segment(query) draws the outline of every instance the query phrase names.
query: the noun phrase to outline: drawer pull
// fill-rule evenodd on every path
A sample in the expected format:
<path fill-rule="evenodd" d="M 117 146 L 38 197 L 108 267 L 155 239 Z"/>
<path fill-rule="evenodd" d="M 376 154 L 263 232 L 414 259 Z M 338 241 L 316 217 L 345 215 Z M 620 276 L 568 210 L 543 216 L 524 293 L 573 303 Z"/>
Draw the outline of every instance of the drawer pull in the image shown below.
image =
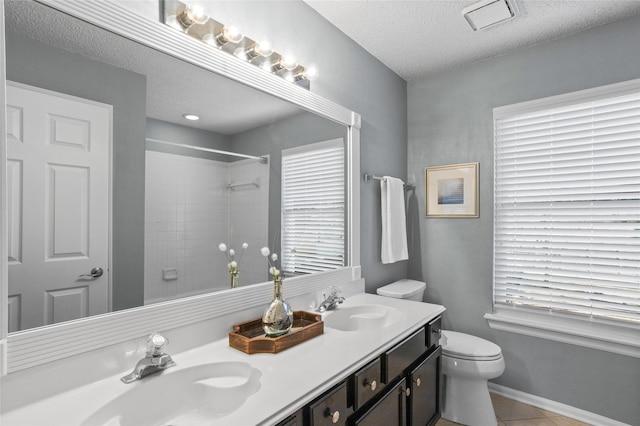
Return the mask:
<path fill-rule="evenodd" d="M 411 392 L 410 388 L 402 389 L 401 387 L 400 392 L 402 393 L 407 397 L 409 397 L 411 394 Z"/>
<path fill-rule="evenodd" d="M 418 378 L 413 382 L 415 382 L 417 387 L 420 387 L 421 385 L 421 380 L 422 379 Z"/>
<path fill-rule="evenodd" d="M 363 386 L 366 387 L 368 387 L 372 390 L 370 391 L 375 391 L 377 387 L 377 383 L 376 380 L 369 381 L 369 379 L 365 378 L 363 382 Z"/>
<path fill-rule="evenodd" d="M 330 408 L 328 407 L 327 407 L 324 413 L 324 416 L 327 417 L 331 418 L 332 423 L 337 424 L 340 418 L 340 414 L 339 411 L 332 412 Z"/>

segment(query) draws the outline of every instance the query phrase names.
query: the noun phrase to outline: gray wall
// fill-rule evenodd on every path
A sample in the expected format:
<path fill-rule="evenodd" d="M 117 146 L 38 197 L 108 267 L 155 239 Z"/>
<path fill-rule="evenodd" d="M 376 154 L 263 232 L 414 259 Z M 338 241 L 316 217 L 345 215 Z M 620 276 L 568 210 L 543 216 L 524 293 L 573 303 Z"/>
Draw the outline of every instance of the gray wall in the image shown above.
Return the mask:
<path fill-rule="evenodd" d="M 146 102 L 146 80 L 145 76 L 106 65 L 79 55 L 44 44 L 8 31 L 6 37 L 6 57 L 7 79 L 112 105 L 113 109 L 113 233 L 112 259 L 113 309 L 118 310 L 142 305 L 144 300 L 144 153 Z"/>
<path fill-rule="evenodd" d="M 576 407 L 634 425 L 640 425 L 640 359 L 622 356 L 591 349 L 489 329 L 483 315 L 492 310 L 492 283 L 493 145 L 492 108 L 498 106 L 604 85 L 640 77 L 640 17 L 600 27 L 563 39 L 408 83 L 408 172 L 418 180 L 417 197 L 409 213 L 411 230 L 420 238 L 411 245 L 409 277 L 428 282 L 426 300 L 444 304 L 448 308 L 444 319 L 446 328 L 471 333 L 496 342 L 502 347 L 506 362 L 506 371 L 496 382 L 505 386 Z M 480 217 L 476 219 L 425 219 L 424 214 L 424 167 L 476 161 L 480 163 Z"/>

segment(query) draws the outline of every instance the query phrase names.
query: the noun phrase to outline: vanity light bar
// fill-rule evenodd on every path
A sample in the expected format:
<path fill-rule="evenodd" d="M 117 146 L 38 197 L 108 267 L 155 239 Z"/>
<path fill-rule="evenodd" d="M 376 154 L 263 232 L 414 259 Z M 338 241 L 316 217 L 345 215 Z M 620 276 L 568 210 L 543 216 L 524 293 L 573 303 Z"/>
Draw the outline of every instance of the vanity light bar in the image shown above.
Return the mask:
<path fill-rule="evenodd" d="M 291 53 L 282 54 L 274 51 L 268 39 L 254 40 L 247 37 L 242 33 L 239 26 L 233 23 L 224 24 L 211 18 L 203 2 L 189 2 L 183 3 L 177 0 L 166 0 L 164 10 L 164 23 L 169 26 L 205 43 L 226 52 L 265 70 L 308 89 L 310 82 L 316 80 L 319 74 L 317 65 L 313 64 L 306 66 L 300 65 Z"/>

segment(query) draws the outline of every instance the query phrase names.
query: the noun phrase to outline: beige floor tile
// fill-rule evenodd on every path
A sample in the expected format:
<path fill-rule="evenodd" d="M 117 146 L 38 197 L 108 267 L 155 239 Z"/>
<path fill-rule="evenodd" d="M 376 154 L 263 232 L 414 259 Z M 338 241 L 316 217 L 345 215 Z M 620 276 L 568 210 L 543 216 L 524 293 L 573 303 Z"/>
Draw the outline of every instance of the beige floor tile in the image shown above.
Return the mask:
<path fill-rule="evenodd" d="M 535 418 L 531 419 L 515 420 L 504 421 L 506 426 L 556 426 L 550 418 Z"/>
<path fill-rule="evenodd" d="M 551 417 L 549 418 L 556 417 L 561 417 L 563 416 L 557 413 L 538 408 L 545 416 L 546 417 Z"/>
<path fill-rule="evenodd" d="M 493 403 L 498 403 L 507 401 L 511 401 L 511 399 L 509 399 L 501 395 L 491 392 L 490 393 L 490 397 Z"/>
<path fill-rule="evenodd" d="M 494 408 L 497 418 L 504 421 L 513 420 L 521 420 L 542 418 L 546 417 L 542 410 L 532 406 L 516 401 L 511 400 L 504 398 L 504 400 L 494 402 Z"/>
<path fill-rule="evenodd" d="M 491 398 L 498 421 L 498 426 L 593 426 L 573 419 L 568 418 L 556 413 L 528 405 L 502 396 L 494 393 L 490 393 Z M 460 424 L 443 419 L 440 419 L 435 426 L 460 426 Z"/>
<path fill-rule="evenodd" d="M 436 424 L 436 426 L 448 426 L 457 425 L 457 423 L 452 422 L 448 420 L 444 419 L 441 418 Z"/>
<path fill-rule="evenodd" d="M 593 426 L 588 423 L 581 422 L 581 421 L 569 418 L 562 416 L 558 416 L 560 417 L 554 417 L 550 418 L 554 423 L 555 425 L 560 426 Z"/>

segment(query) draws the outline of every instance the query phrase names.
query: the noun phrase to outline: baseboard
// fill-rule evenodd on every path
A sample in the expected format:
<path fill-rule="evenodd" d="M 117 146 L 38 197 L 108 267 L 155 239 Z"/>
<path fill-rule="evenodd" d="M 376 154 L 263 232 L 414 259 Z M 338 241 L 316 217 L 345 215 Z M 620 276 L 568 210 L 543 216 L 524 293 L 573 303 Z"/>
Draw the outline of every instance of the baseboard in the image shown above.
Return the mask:
<path fill-rule="evenodd" d="M 490 391 L 499 395 L 549 411 L 557 413 L 570 418 L 594 425 L 601 426 L 630 426 L 630 425 L 593 413 L 564 404 L 527 393 L 490 382 L 488 385 Z"/>

